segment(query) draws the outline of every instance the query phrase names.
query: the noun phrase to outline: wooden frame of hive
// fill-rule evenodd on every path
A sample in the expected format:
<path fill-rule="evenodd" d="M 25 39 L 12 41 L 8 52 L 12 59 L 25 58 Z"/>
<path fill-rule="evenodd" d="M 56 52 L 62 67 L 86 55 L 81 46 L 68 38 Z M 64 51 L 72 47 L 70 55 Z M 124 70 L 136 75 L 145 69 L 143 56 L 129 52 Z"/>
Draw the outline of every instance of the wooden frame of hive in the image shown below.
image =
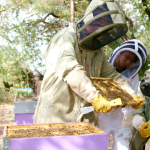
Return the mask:
<path fill-rule="evenodd" d="M 104 134 L 104 132 L 100 130 L 94 126 L 93 127 L 90 123 L 82 122 L 78 122 L 76 123 L 66 123 L 52 124 L 34 125 L 24 125 L 10 126 L 6 126 L 6 136 L 12 139 L 19 138 L 26 138 L 39 137 L 56 136 L 60 136 L 77 135 L 94 134 Z"/>
<path fill-rule="evenodd" d="M 79 122 L 71 123 L 67 122 L 69 123 L 60 123 L 31 125 L 23 125 L 11 126 L 7 126 L 4 128 L 3 141 L 3 150 L 28 150 L 50 150 L 48 149 L 57 150 L 85 150 L 92 150 L 90 149 L 99 150 L 108 150 L 108 143 L 109 139 L 108 134 L 107 134 L 89 123 L 85 122 Z M 54 128 L 53 133 L 55 133 L 55 135 L 51 135 L 44 137 L 39 131 L 39 136 L 37 137 L 31 137 L 30 135 L 29 128 L 43 128 L 47 129 L 50 128 Z M 64 126 L 68 127 L 66 129 L 70 132 L 71 130 L 78 129 L 78 133 L 80 134 L 76 134 L 60 135 L 59 133 Z M 26 130 L 28 137 L 22 136 L 17 136 L 16 138 L 12 138 L 10 135 L 12 134 L 12 130 L 16 130 L 13 134 L 17 133 L 17 131 Z M 87 134 L 82 134 L 83 132 L 80 127 L 88 127 L 92 130 L 96 132 L 94 133 L 86 132 L 89 130 L 87 129 L 83 131 Z"/>
<path fill-rule="evenodd" d="M 114 109 L 116 109 L 120 107 L 136 106 L 140 104 L 142 102 L 137 101 L 136 99 L 120 86 L 120 84 L 116 82 L 113 78 L 102 78 L 94 77 L 90 77 L 91 80 L 93 85 L 94 85 L 97 90 L 99 90 L 101 95 L 109 101 L 119 98 L 121 98 L 122 104 L 120 105 L 113 106 Z"/>

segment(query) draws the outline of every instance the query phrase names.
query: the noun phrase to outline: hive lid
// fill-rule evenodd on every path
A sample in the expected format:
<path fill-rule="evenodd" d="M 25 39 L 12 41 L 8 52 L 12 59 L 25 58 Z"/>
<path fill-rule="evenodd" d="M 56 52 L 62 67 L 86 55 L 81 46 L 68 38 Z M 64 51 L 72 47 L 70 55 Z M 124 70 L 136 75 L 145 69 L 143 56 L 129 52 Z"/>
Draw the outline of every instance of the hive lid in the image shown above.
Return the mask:
<path fill-rule="evenodd" d="M 31 113 L 34 113 L 36 108 L 37 102 L 38 101 L 17 101 L 15 102 L 14 103 L 14 114 Z"/>

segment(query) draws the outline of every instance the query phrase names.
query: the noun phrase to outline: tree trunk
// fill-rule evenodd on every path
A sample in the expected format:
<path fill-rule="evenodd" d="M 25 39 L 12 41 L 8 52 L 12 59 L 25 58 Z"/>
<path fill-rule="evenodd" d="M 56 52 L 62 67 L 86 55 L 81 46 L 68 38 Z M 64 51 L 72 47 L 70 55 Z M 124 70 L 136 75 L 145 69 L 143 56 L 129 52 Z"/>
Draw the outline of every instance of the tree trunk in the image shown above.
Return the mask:
<path fill-rule="evenodd" d="M 74 0 L 70 0 L 70 5 L 71 17 L 71 23 L 74 23 Z"/>

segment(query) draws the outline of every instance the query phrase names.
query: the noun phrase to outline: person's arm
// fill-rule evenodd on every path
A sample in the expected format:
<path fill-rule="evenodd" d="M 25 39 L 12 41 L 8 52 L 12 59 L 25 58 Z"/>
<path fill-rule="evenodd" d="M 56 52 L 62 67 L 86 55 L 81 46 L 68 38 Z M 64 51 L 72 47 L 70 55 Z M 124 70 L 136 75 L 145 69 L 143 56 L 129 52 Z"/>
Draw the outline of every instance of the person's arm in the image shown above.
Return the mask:
<path fill-rule="evenodd" d="M 145 109 L 145 105 L 147 104 L 143 104 L 139 109 L 137 109 L 136 113 L 135 113 L 132 121 L 132 125 L 138 130 L 139 127 L 146 122 Z M 142 94 L 140 89 L 139 88 L 138 95 L 143 98 L 144 98 L 143 94 Z"/>
<path fill-rule="evenodd" d="M 148 121 L 147 122 L 145 111 L 146 105 L 149 105 L 149 102 L 148 104 L 146 99 L 145 102 L 142 107 L 138 109 L 133 118 L 132 123 L 133 127 L 138 130 L 141 136 L 146 138 L 150 136 L 150 120 Z M 143 96 L 144 98 L 144 96 L 141 91 L 140 89 L 138 94 L 142 97 Z"/>
<path fill-rule="evenodd" d="M 46 62 L 46 64 L 51 64 L 51 68 L 47 68 L 47 70 L 50 69 L 52 70 L 53 69 L 56 73 L 59 79 L 63 80 L 64 82 L 68 83 L 72 90 L 78 95 L 84 99 L 89 102 L 93 99 L 97 97 L 98 97 L 99 93 L 96 89 L 92 84 L 91 80 L 86 76 L 86 73 L 83 67 L 77 61 L 75 51 L 75 45 L 77 41 L 75 36 L 72 35 L 73 31 L 71 28 L 66 28 L 59 32 L 54 36 L 47 49 Z"/>
<path fill-rule="evenodd" d="M 136 113 L 132 113 L 128 114 L 130 113 L 125 113 L 122 121 L 122 128 L 119 133 L 118 136 L 119 138 L 119 136 L 123 136 L 123 138 L 130 140 L 131 140 L 132 136 L 131 127 L 132 126 L 138 130 L 138 128 L 146 122 L 146 120 L 144 116 L 144 109 L 145 105 L 143 105 L 138 109 L 137 108 Z"/>
<path fill-rule="evenodd" d="M 133 127 L 134 127 L 138 130 L 139 127 L 146 122 L 144 111 L 145 110 L 145 106 L 144 105 L 142 106 L 138 109 L 136 110 L 138 111 L 134 114 L 132 122 Z"/>
<path fill-rule="evenodd" d="M 144 105 L 142 105 L 139 109 L 135 110 L 136 109 L 128 108 L 129 109 L 123 108 L 122 110 L 124 114 L 122 122 L 122 128 L 119 133 L 118 136 L 118 137 L 122 136 L 124 139 L 131 140 L 132 136 L 132 134 L 131 129 L 130 129 L 132 125 L 137 129 L 145 122 L 145 118 L 140 116 L 140 114 L 142 115 L 144 111 Z M 136 114 L 138 115 L 134 116 L 136 112 Z M 143 98 L 142 95 L 141 97 Z"/>
<path fill-rule="evenodd" d="M 75 54 L 75 46 L 76 42 L 75 37 L 71 34 L 67 30 L 62 33 L 58 33 L 51 42 L 48 47 L 46 59 L 46 64 L 51 64 L 51 68 L 47 68 L 47 70 L 52 68 L 54 72 L 58 77 L 60 79 L 67 83 L 74 92 L 79 96 L 88 102 L 92 104 L 96 112 L 107 112 L 111 110 L 111 106 L 109 102 L 101 96 L 100 95 L 100 94 L 93 85 L 91 81 L 86 75 L 86 73 L 83 67 L 77 61 Z M 48 82 L 44 84 L 46 84 L 49 82 L 47 81 L 44 82 Z"/>

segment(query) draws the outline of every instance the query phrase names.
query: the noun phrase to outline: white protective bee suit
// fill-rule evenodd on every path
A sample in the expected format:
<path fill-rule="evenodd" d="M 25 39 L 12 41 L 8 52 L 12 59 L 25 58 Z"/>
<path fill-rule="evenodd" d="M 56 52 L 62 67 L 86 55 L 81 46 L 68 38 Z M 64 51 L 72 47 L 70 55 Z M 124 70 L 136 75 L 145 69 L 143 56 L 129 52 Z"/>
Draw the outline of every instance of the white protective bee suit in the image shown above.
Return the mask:
<path fill-rule="evenodd" d="M 111 132 L 114 140 L 113 143 L 112 150 L 129 150 L 129 141 L 132 137 L 132 134 L 130 128 L 132 124 L 133 113 L 134 114 L 136 110 L 137 109 L 132 109 L 132 107 L 128 107 L 124 108 L 112 109 L 110 112 L 106 113 L 98 113 L 98 124 L 99 128 L 103 130 L 107 133 L 110 134 Z M 122 78 L 126 79 L 126 80 L 135 92 L 136 94 L 137 92 L 137 91 L 139 83 L 139 78 L 138 73 L 141 68 L 145 62 L 146 60 L 147 54 L 147 50 L 145 46 L 141 41 L 134 39 L 132 40 L 130 40 L 123 43 L 115 49 L 110 58 L 109 61 L 112 65 L 114 65 L 114 61 L 119 57 L 121 52 L 124 51 L 130 51 L 134 53 L 135 53 L 138 58 L 138 61 L 127 68 L 122 73 L 121 71 Z"/>
<path fill-rule="evenodd" d="M 82 19 L 78 23 L 63 29 L 56 34 L 51 40 L 49 44 L 45 53 L 46 71 L 41 87 L 41 91 L 35 113 L 34 124 L 54 123 L 67 122 L 79 122 L 85 119 L 89 119 L 89 123 L 95 124 L 97 121 L 95 117 L 94 112 L 84 115 L 80 113 L 80 108 L 90 105 L 91 101 L 100 95 L 100 94 L 92 84 L 92 83 L 88 76 L 97 77 L 110 78 L 114 78 L 122 87 L 130 92 L 130 94 L 134 94 L 134 92 L 126 81 L 122 79 L 120 74 L 116 72 L 114 67 L 107 61 L 106 56 L 102 48 L 102 47 L 119 38 L 124 35 L 127 31 L 127 26 L 123 11 L 122 10 L 118 3 L 111 0 L 104 1 L 102 0 L 93 0 L 88 7 Z"/>

